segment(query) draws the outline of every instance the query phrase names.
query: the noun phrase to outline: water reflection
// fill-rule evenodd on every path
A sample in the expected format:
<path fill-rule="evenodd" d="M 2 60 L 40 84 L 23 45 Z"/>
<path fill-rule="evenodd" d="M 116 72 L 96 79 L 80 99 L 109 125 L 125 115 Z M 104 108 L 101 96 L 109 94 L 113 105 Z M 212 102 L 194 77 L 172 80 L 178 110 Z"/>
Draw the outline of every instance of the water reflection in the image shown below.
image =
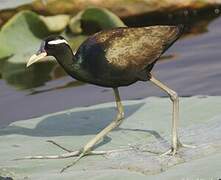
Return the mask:
<path fill-rule="evenodd" d="M 12 63 L 8 61 L 6 61 L 3 66 L 2 71 L 2 76 L 7 82 L 9 84 L 17 88 L 18 89 L 29 89 L 37 87 L 42 86 L 48 81 L 52 79 L 50 75 L 50 74 L 53 70 L 53 68 L 55 65 L 56 64 L 52 62 L 42 63 L 36 64 L 36 65 L 27 69 L 26 66 L 26 64 L 18 63 Z"/>

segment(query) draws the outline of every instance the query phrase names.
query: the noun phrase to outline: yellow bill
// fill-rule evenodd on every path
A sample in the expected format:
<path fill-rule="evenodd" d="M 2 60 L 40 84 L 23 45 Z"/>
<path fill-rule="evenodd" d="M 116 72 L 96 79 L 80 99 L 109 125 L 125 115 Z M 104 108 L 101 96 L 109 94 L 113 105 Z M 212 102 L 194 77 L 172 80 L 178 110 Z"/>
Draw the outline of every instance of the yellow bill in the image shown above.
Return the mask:
<path fill-rule="evenodd" d="M 47 54 L 46 52 L 43 52 L 37 55 L 36 54 L 32 55 L 30 59 L 28 61 L 26 65 L 26 67 L 28 67 L 33 64 L 39 61 L 48 55 Z"/>

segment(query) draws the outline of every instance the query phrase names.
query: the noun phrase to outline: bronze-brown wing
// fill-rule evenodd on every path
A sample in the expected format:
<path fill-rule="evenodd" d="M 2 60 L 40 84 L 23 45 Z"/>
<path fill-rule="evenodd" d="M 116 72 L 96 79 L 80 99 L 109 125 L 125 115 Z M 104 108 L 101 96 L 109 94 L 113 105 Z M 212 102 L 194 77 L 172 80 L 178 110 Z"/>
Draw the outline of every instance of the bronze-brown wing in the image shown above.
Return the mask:
<path fill-rule="evenodd" d="M 129 68 L 137 69 L 138 71 L 143 69 L 158 59 L 163 52 L 178 38 L 181 33 L 182 26 L 149 26 L 151 27 L 131 28 L 119 28 L 99 33 L 98 32 L 99 36 L 96 36 L 96 41 L 102 44 L 104 44 L 105 48 L 105 54 L 106 58 L 110 64 L 114 67 L 121 69 L 131 69 Z"/>
<path fill-rule="evenodd" d="M 149 26 L 151 27 L 131 28 L 117 28 L 110 30 L 102 31 L 95 34 L 90 37 L 81 45 L 76 54 L 76 57 L 78 60 L 79 67 L 81 67 L 81 72 L 85 77 L 87 73 L 87 79 L 83 80 L 95 84 L 110 87 L 117 87 L 131 84 L 139 80 L 143 80 L 145 81 L 149 79 L 148 75 L 152 68 L 154 63 L 167 48 L 180 36 L 181 26 Z"/>

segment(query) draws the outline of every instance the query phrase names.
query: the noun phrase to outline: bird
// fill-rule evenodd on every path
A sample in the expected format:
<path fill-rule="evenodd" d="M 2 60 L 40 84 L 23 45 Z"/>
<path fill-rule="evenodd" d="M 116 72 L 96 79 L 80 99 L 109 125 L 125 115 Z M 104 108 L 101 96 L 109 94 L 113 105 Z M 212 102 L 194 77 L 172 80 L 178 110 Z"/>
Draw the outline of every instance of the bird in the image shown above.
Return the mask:
<path fill-rule="evenodd" d="M 122 27 L 105 30 L 96 33 L 90 36 L 81 44 L 76 53 L 73 52 L 67 40 L 59 35 L 52 35 L 44 39 L 41 44 L 40 49 L 27 61 L 27 67 L 39 61 L 43 61 L 45 56 L 53 56 L 66 72 L 70 76 L 80 81 L 104 87 L 113 89 L 117 110 L 117 114 L 113 121 L 80 149 L 76 151 L 69 151 L 65 154 L 56 156 L 32 156 L 26 158 L 35 159 L 43 159 L 64 158 L 76 156 L 78 157 L 72 164 L 62 169 L 62 173 L 66 169 L 73 165 L 84 156 L 91 154 L 100 154 L 92 149 L 100 141 L 112 130 L 120 125 L 124 119 L 124 110 L 118 88 L 124 86 L 128 86 L 138 81 L 147 81 L 151 82 L 156 86 L 168 94 L 173 104 L 172 121 L 172 136 L 171 147 L 162 155 L 175 155 L 180 147 L 191 147 L 193 146 L 181 143 L 178 136 L 177 124 L 179 119 L 179 98 L 177 93 L 159 80 L 153 75 L 152 70 L 157 61 L 160 57 L 183 33 L 184 25 L 154 25 L 156 26 L 140 27 Z M 54 142 L 50 141 L 54 144 L 64 149 L 66 149 Z"/>

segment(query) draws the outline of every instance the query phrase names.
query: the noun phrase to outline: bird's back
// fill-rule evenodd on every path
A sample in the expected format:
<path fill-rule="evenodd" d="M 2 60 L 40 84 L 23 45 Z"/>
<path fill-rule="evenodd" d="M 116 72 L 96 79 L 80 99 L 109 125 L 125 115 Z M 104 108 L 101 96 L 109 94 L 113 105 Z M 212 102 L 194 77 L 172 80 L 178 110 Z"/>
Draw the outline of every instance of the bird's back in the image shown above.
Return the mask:
<path fill-rule="evenodd" d="M 86 40 L 80 47 L 76 55 L 83 70 L 92 78 L 87 80 L 91 83 L 111 87 L 116 87 L 121 86 L 128 85 L 139 80 L 148 80 L 148 73 L 152 68 L 156 61 L 166 49 L 171 46 L 180 35 L 182 30 L 182 26 L 149 26 L 151 27 L 129 28 L 117 28 L 100 32 L 95 34 Z"/>

